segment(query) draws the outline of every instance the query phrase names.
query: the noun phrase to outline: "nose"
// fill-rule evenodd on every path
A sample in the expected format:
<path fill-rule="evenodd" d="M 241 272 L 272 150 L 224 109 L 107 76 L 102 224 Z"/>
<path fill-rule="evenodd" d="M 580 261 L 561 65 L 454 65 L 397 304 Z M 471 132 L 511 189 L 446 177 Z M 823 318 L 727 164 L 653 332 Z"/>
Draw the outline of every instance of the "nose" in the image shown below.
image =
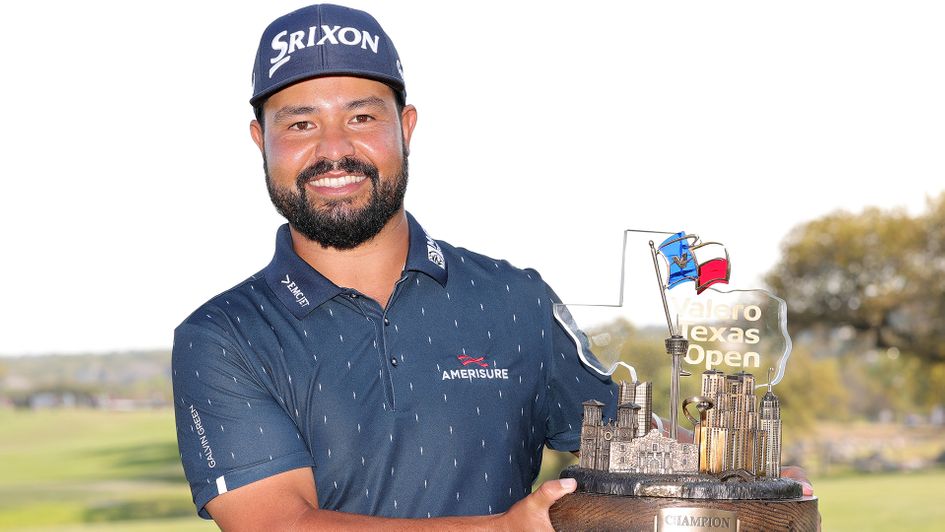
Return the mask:
<path fill-rule="evenodd" d="M 322 128 L 321 134 L 317 142 L 315 155 L 320 159 L 326 159 L 332 161 L 336 161 L 348 156 L 354 156 L 354 145 L 344 127 L 331 125 L 327 125 Z"/>

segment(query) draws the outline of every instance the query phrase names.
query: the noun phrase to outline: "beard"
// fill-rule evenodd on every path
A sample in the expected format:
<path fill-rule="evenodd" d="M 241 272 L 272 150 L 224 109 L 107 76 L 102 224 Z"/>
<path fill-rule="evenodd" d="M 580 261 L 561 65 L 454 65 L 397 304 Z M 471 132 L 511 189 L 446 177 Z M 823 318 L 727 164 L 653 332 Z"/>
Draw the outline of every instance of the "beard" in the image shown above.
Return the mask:
<path fill-rule="evenodd" d="M 340 250 L 352 249 L 376 236 L 391 218 L 402 208 L 408 179 L 407 157 L 404 153 L 400 173 L 391 179 L 381 180 L 376 166 L 353 157 L 345 157 L 337 161 L 321 160 L 304 170 L 297 176 L 295 190 L 275 186 L 268 170 L 268 164 L 264 155 L 264 169 L 270 198 L 277 211 L 301 234 L 325 248 L 331 247 Z M 306 184 L 315 177 L 333 170 L 343 170 L 349 173 L 360 173 L 370 180 L 372 189 L 368 204 L 356 209 L 351 198 L 329 200 L 319 206 L 313 205 L 307 197 Z"/>

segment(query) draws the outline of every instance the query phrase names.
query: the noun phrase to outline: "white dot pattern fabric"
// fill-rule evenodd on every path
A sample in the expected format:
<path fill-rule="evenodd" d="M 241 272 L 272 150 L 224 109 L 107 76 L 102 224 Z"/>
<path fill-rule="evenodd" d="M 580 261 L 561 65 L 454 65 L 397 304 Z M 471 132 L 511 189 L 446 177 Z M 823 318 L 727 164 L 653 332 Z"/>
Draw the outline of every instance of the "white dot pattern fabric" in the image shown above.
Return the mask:
<path fill-rule="evenodd" d="M 298 467 L 313 467 L 320 507 L 362 514 L 407 517 L 498 514 L 527 494 L 540 466 L 542 446 L 567 451 L 579 449 L 581 402 L 591 399 L 613 403 L 612 382 L 583 367 L 569 338 L 551 317 L 555 296 L 534 270 L 524 270 L 429 238 L 410 214 L 410 246 L 407 265 L 386 309 L 361 293 L 332 284 L 293 253 L 287 225 L 279 229 L 274 259 L 263 271 L 201 306 L 176 329 L 173 356 L 175 408 L 181 457 L 199 515 L 209 518 L 203 506 L 219 493 Z"/>

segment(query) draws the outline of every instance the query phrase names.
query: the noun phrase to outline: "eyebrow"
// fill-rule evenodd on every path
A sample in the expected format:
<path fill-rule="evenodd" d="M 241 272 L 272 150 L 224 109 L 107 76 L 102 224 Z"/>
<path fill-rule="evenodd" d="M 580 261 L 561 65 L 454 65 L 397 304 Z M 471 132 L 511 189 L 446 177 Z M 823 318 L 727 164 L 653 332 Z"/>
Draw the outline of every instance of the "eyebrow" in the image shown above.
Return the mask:
<path fill-rule="evenodd" d="M 290 119 L 294 117 L 320 113 L 316 106 L 286 106 L 279 109 L 274 115 L 274 121 L 279 122 Z M 381 109 L 387 108 L 384 100 L 375 96 L 370 96 L 364 98 L 351 101 L 345 104 L 345 109 L 349 111 L 371 107 Z"/>
<path fill-rule="evenodd" d="M 275 122 L 280 122 L 289 119 L 293 117 L 306 115 L 319 112 L 317 108 L 313 106 L 285 106 L 276 111 L 273 117 Z"/>
<path fill-rule="evenodd" d="M 350 111 L 366 107 L 385 108 L 386 105 L 383 99 L 375 96 L 370 96 L 365 98 L 354 100 L 346 104 L 345 108 Z"/>

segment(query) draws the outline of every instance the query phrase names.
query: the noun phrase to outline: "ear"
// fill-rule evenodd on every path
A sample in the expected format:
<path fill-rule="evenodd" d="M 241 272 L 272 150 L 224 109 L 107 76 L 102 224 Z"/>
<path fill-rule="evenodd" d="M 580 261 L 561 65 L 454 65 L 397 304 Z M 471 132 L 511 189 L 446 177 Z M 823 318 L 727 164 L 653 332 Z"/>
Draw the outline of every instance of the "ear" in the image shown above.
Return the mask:
<path fill-rule="evenodd" d="M 264 133 L 262 127 L 257 120 L 252 120 L 250 124 L 250 131 L 252 139 L 259 149 L 261 153 L 265 154 L 264 147 Z"/>
<path fill-rule="evenodd" d="M 405 105 L 401 114 L 401 123 L 404 148 L 404 154 L 409 156 L 409 146 L 413 131 L 417 121 L 417 109 L 412 105 Z"/>

